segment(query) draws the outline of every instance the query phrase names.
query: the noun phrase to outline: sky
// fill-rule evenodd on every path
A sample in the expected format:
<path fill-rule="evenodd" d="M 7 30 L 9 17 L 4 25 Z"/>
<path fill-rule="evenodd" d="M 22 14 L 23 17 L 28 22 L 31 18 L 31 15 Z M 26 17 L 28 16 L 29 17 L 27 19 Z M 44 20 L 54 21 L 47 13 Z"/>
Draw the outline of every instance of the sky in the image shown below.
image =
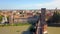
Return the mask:
<path fill-rule="evenodd" d="M 60 9 L 60 0 L 0 0 L 0 9 L 39 9 L 43 8 L 52 9 L 56 8 Z"/>

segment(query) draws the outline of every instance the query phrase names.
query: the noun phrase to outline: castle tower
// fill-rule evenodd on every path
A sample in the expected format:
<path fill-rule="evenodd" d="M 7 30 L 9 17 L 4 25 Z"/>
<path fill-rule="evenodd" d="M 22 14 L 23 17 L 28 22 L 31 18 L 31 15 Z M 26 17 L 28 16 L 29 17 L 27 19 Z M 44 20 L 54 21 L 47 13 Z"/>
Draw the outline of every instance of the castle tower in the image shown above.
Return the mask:
<path fill-rule="evenodd" d="M 12 24 L 13 22 L 13 12 L 10 13 L 12 13 L 9 17 L 9 23 Z"/>
<path fill-rule="evenodd" d="M 45 15 L 46 17 L 45 12 L 46 14 L 46 8 L 42 8 L 41 11 L 41 15 L 40 22 L 40 26 L 42 29 L 42 34 L 47 34 L 47 24 L 45 20 Z"/>
<path fill-rule="evenodd" d="M 41 8 L 41 12 L 39 20 L 37 27 L 37 31 L 36 34 L 47 34 L 47 24 L 45 20 L 45 16 L 46 8 Z"/>

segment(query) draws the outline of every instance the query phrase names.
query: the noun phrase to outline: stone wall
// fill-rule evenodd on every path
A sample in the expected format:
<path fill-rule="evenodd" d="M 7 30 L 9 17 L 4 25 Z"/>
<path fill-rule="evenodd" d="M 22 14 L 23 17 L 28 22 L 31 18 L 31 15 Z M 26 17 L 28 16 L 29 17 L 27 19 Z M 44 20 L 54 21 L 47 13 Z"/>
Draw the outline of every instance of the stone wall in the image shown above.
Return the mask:
<path fill-rule="evenodd" d="M 14 23 L 32 23 L 38 20 L 38 18 L 15 18 L 14 21 Z"/>

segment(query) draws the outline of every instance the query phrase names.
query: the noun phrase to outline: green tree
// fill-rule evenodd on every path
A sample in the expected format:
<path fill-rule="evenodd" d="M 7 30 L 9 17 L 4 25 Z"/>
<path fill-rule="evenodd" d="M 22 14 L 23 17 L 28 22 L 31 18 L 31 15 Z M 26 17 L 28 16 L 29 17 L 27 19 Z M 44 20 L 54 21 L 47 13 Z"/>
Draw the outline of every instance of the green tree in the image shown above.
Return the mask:
<path fill-rule="evenodd" d="M 0 15 L 0 24 L 2 20 L 2 17 L 4 16 Z"/>
<path fill-rule="evenodd" d="M 54 11 L 54 15 L 46 22 L 51 23 L 59 23 L 60 21 L 60 13 L 56 11 L 55 13 Z"/>
<path fill-rule="evenodd" d="M 52 15 L 52 19 L 55 23 L 59 23 L 60 21 L 60 13 L 56 11 L 56 13 L 55 11 L 53 17 Z"/>

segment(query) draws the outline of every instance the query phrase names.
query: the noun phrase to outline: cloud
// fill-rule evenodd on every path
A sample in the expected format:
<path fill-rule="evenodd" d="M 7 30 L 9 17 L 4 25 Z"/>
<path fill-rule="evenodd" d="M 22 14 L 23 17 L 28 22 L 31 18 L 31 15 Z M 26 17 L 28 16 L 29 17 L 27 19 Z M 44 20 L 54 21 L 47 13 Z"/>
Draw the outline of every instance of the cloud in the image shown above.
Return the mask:
<path fill-rule="evenodd" d="M 38 9 L 43 8 L 52 9 L 59 8 L 60 10 L 60 0 L 52 0 L 52 2 L 44 3 L 34 4 L 24 5 L 23 8 L 27 8 Z"/>
<path fill-rule="evenodd" d="M 53 0 L 52 2 L 46 3 L 41 4 L 41 7 L 50 8 L 57 8 L 55 7 L 60 8 L 60 0 Z M 40 7 L 40 6 L 39 5 L 39 7 Z"/>
<path fill-rule="evenodd" d="M 57 8 L 55 7 L 60 8 L 60 0 L 53 0 L 52 2 L 43 4 L 44 5 L 46 6 L 44 7 L 51 8 Z"/>
<path fill-rule="evenodd" d="M 60 0 L 54 0 L 51 2 L 42 4 L 42 7 L 51 8 L 57 8 L 55 7 L 60 8 Z"/>

